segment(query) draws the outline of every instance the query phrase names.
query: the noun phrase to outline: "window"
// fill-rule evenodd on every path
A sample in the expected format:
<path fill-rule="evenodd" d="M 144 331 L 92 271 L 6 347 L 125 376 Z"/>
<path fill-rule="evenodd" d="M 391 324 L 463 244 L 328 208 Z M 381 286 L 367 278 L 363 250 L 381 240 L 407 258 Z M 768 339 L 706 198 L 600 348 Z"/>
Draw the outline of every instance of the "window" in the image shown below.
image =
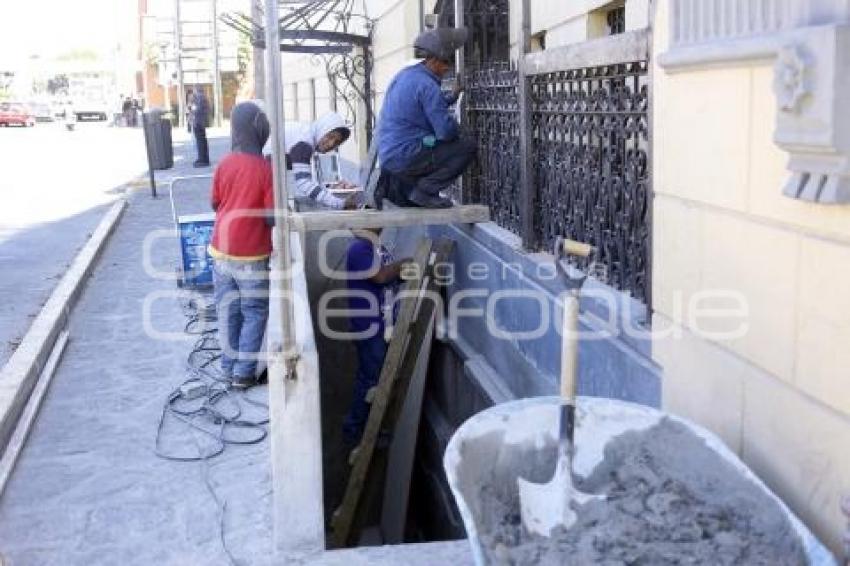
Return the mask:
<path fill-rule="evenodd" d="M 544 51 L 546 48 L 546 32 L 545 30 L 531 36 L 531 43 L 530 50 L 533 52 L 540 51 Z"/>
<path fill-rule="evenodd" d="M 625 7 L 621 6 L 607 11 L 606 19 L 608 28 L 608 35 L 613 35 L 620 34 L 625 32 Z"/>

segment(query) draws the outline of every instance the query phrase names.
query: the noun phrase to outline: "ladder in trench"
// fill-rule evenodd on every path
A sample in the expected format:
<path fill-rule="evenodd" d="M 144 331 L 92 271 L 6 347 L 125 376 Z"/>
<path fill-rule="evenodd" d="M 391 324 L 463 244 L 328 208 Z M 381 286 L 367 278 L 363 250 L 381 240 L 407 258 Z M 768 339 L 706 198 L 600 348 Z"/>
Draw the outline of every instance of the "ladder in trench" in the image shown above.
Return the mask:
<path fill-rule="evenodd" d="M 421 242 L 414 256 L 412 275 L 402 286 L 399 311 L 377 385 L 368 394 L 371 408 L 361 442 L 351 453 L 349 462 L 352 467 L 343 499 L 332 518 L 333 542 L 336 547 L 344 547 L 354 542 L 353 538 L 367 523 L 369 510 L 382 498 L 390 453 L 390 441 L 396 433 L 415 374 L 428 368 L 419 360 L 423 351 L 429 351 L 438 304 L 433 297 L 440 291 L 434 271 L 436 266 L 448 260 L 455 243 L 445 237 L 435 241 L 426 239 Z M 408 444 L 401 447 L 403 454 L 396 459 L 403 470 L 399 483 L 405 486 L 396 505 L 403 499 L 402 512 L 397 512 L 403 524 L 409 487 L 410 472 L 415 446 L 415 435 L 407 433 Z"/>

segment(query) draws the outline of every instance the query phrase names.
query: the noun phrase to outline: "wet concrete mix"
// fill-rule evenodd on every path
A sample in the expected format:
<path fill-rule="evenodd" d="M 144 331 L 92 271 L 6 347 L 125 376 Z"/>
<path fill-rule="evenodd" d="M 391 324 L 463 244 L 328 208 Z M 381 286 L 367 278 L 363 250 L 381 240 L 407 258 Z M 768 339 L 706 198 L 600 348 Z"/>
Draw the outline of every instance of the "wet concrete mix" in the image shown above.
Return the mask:
<path fill-rule="evenodd" d="M 488 562 L 500 565 L 650 565 L 655 566 L 689 564 L 786 566 L 807 564 L 801 541 L 778 503 L 707 446 L 703 440 L 679 423 L 666 418 L 647 430 L 625 432 L 607 444 L 603 460 L 587 478 L 574 477 L 576 487 L 587 493 L 605 494 L 607 498 L 576 507 L 578 519 L 569 529 L 557 528 L 549 538 L 529 534 L 521 524 L 517 476 L 543 484 L 551 478 L 557 453 L 554 444 L 543 449 L 518 448 L 506 461 L 502 456 L 479 486 L 477 506 L 478 527 Z"/>

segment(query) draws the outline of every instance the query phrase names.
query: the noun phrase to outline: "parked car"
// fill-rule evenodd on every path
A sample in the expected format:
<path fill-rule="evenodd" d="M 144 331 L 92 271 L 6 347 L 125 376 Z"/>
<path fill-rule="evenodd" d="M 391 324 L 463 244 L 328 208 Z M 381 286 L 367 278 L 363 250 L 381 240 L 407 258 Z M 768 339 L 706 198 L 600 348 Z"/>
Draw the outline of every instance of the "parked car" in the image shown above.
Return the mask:
<path fill-rule="evenodd" d="M 0 104 L 0 126 L 19 125 L 25 127 L 30 127 L 35 125 L 35 119 L 29 109 L 24 105 L 19 103 L 4 102 Z"/>

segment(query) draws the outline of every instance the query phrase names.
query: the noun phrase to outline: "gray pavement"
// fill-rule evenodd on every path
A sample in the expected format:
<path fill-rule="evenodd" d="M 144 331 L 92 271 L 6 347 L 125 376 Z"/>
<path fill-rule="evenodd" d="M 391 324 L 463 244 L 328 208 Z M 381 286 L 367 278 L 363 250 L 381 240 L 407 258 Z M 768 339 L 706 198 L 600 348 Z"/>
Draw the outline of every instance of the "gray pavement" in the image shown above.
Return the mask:
<path fill-rule="evenodd" d="M 151 199 L 147 188 L 130 192 L 129 204 L 74 312 L 69 325 L 71 340 L 20 460 L 0 502 L 0 552 L 11 565 L 167 564 L 182 565 L 230 564 L 219 539 L 219 509 L 204 483 L 205 473 L 218 498 L 226 502 L 225 537 L 228 547 L 240 565 L 269 563 L 272 522 L 269 441 L 247 446 L 229 446 L 222 455 L 205 463 L 181 463 L 161 459 L 154 454 L 154 438 L 165 398 L 185 377 L 186 357 L 194 340 L 160 340 L 147 333 L 142 320 L 146 299 L 153 293 L 176 290 L 175 281 L 151 276 L 143 267 L 143 240 L 152 230 L 172 228 L 168 198 Z M 165 296 L 150 304 L 151 324 L 160 332 L 181 332 L 186 321 L 176 296 Z M 153 245 L 152 266 L 166 275 L 178 262 L 177 238 L 169 236 Z M 179 191 L 178 199 L 185 212 L 207 211 L 207 182 L 199 181 Z M 192 446 L 171 420 L 166 423 L 167 449 L 184 450 Z M 213 171 L 191 169 L 184 160 L 162 177 Z M 214 161 L 228 148 L 225 138 L 210 140 Z M 266 392 L 255 387 L 250 397 L 262 400 Z M 190 154 L 191 145 L 175 151 L 179 158 Z"/>

